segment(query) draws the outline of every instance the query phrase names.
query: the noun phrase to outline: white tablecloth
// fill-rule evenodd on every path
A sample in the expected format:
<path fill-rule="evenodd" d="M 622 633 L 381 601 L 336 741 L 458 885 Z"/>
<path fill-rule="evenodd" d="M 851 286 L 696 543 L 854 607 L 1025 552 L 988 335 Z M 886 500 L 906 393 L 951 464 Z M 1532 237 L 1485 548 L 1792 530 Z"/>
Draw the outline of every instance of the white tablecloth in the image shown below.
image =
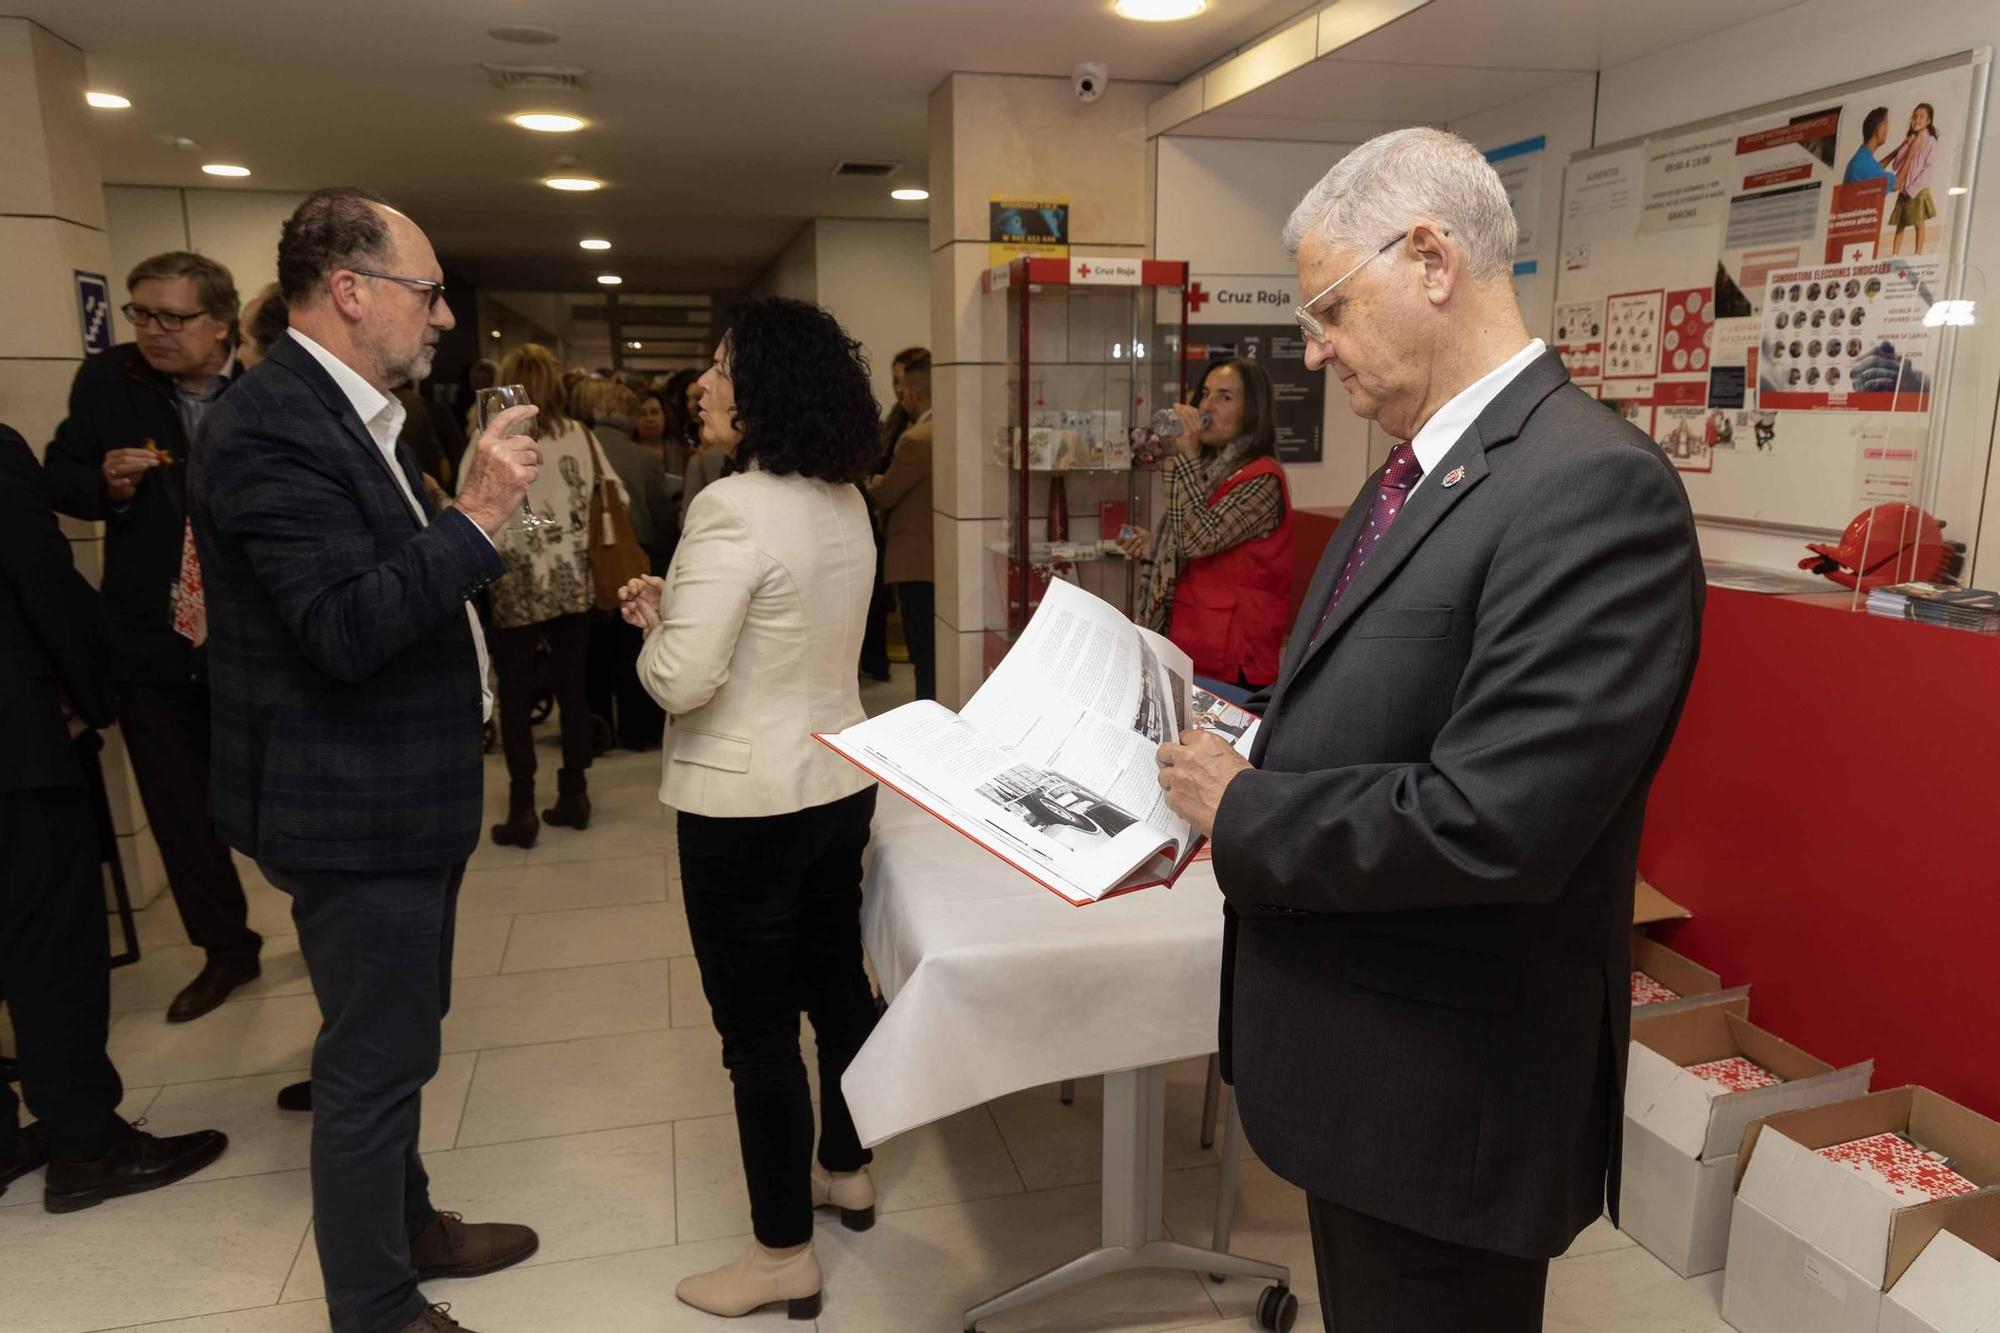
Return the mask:
<path fill-rule="evenodd" d="M 882 789 L 864 895 L 863 937 L 890 1008 L 841 1081 L 862 1141 L 870 1147 L 895 1135 L 1011 1092 L 1065 1079 L 1162 1064 L 1212 1052 L 1216 1046 L 1223 902 L 1208 862 L 1192 864 L 1173 888 L 1154 887 L 1081 908 L 1070 905 L 902 798 Z"/>

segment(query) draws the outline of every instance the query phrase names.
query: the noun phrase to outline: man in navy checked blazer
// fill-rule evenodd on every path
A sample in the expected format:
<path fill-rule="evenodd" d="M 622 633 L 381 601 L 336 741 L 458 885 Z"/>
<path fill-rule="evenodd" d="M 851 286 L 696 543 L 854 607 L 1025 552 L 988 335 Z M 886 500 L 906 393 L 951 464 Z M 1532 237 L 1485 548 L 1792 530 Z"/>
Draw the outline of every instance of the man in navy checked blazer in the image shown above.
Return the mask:
<path fill-rule="evenodd" d="M 480 436 L 455 509 L 431 512 L 408 450 L 397 445 L 405 411 L 392 392 L 427 376 L 438 337 L 454 325 L 433 248 L 410 219 L 360 190 L 331 189 L 309 196 L 283 227 L 277 263 L 292 330 L 212 413 L 191 460 L 191 512 L 206 584 L 213 718 L 213 812 L 219 832 L 289 895 L 323 1021 L 312 1063 L 314 1218 L 332 1325 L 339 1333 L 388 1333 L 461 1327 L 420 1295 L 419 1279 L 488 1273 L 531 1255 L 538 1240 L 525 1226 L 467 1223 L 432 1206 L 417 1144 L 420 1090 L 438 1068 L 441 1019 L 448 1005 L 455 907 L 465 860 L 478 841 L 486 653 L 469 597 L 505 570 L 491 538 L 518 508 L 540 460 L 531 438 L 506 436 L 535 409 L 505 412 Z"/>

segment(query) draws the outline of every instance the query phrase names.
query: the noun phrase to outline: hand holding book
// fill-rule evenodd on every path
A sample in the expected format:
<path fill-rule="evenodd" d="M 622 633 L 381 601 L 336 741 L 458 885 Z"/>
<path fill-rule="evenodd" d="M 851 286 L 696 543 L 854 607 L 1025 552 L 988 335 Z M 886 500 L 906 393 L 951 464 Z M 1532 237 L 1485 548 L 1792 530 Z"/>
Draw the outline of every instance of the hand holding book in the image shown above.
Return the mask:
<path fill-rule="evenodd" d="M 1182 734 L 1178 740 L 1163 743 L 1157 751 L 1158 780 L 1170 808 L 1205 838 L 1212 837 L 1215 818 L 1228 784 L 1251 765 L 1217 732 L 1194 728 Z"/>

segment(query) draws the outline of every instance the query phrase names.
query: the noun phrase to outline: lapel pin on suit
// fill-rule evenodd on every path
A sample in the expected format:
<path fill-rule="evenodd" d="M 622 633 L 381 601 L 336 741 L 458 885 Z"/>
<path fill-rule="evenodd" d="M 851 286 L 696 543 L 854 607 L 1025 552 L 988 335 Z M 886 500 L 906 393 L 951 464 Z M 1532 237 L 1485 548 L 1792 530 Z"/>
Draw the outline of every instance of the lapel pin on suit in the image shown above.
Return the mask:
<path fill-rule="evenodd" d="M 1442 478 L 1441 485 L 1445 488 L 1451 488 L 1463 480 L 1466 475 L 1467 469 L 1463 466 L 1459 466 L 1448 473 Z"/>

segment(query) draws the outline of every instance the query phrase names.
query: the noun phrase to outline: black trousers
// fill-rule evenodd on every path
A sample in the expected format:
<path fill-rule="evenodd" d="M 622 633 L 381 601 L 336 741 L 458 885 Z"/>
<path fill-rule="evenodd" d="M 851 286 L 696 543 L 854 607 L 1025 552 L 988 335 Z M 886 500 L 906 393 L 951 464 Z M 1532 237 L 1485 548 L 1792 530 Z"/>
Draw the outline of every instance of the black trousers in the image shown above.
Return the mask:
<path fill-rule="evenodd" d="M 108 946 L 98 830 L 89 798 L 82 789 L 50 788 L 0 792 L 0 988 L 12 1013 L 22 1094 L 31 1113 L 48 1127 L 52 1155 L 67 1160 L 94 1160 L 111 1150 L 121 1125 L 115 1113 L 124 1093 L 120 1079 L 106 1053 L 109 1013 Z M 0 1080 L 0 1157 L 10 1155 L 16 1145 L 18 1102 L 12 1087 Z"/>
<path fill-rule="evenodd" d="M 1541 1333 L 1548 1260 L 1529 1260 L 1438 1240 L 1309 1195 L 1308 1210 L 1326 1333 Z"/>
<path fill-rule="evenodd" d="M 549 685 L 553 687 L 559 712 L 563 768 L 580 776 L 590 765 L 593 755 L 591 713 L 588 697 L 588 661 L 591 621 L 587 613 L 575 613 L 530 625 L 493 630 L 493 656 L 496 672 L 501 741 L 510 778 L 515 787 L 532 789 L 537 767 L 530 711 L 543 683 L 537 676 L 535 648 L 545 636 L 551 648 Z"/>
<path fill-rule="evenodd" d="M 409 1259 L 409 1241 L 433 1219 L 428 1178 L 418 1152 L 420 1092 L 439 1067 L 442 1019 L 449 1007 L 456 904 L 464 865 L 419 871 L 370 873 L 289 868 L 259 862 L 267 879 L 293 898 L 292 913 L 322 1019 L 312 1058 L 313 1121 L 310 1157 L 316 1242 L 334 1333 L 396 1333 L 426 1308 Z"/>
<path fill-rule="evenodd" d="M 928 581 L 897 582 L 894 586 L 904 636 L 916 676 L 916 700 L 933 700 L 937 699 L 935 653 L 935 583 Z"/>
<path fill-rule="evenodd" d="M 618 619 L 592 620 L 588 656 L 588 698 L 590 711 L 611 723 L 616 745 L 627 750 L 656 750 L 662 742 L 666 716 L 638 678 L 637 661 L 643 642 L 644 632 Z"/>
<path fill-rule="evenodd" d="M 119 723 L 141 797 L 188 940 L 214 957 L 255 958 L 263 939 L 248 927 L 246 898 L 227 846 L 216 835 L 210 813 L 210 710 L 206 683 L 181 684 L 123 683 Z"/>
<path fill-rule="evenodd" d="M 887 620 L 894 603 L 884 579 L 885 551 L 879 516 L 874 513 L 871 506 L 871 528 L 874 533 L 876 559 L 870 603 L 867 615 L 859 666 L 861 672 L 877 679 L 886 679 L 890 673 L 887 637 Z"/>
<path fill-rule="evenodd" d="M 697 963 L 731 1078 L 756 1239 L 773 1249 L 803 1244 L 812 1238 L 810 1178 L 814 1131 L 813 1110 L 798 1039 L 801 1010 L 811 1018 L 817 1047 L 821 1103 L 818 1161 L 830 1171 L 854 1171 L 873 1159 L 861 1146 L 840 1087 L 840 1077 L 874 1027 L 878 1012 L 863 967 L 859 917 L 863 852 L 869 839 L 876 792 L 873 787 L 837 802 L 781 815 L 752 818 L 712 818 L 680 812 L 678 828 L 685 901 Z"/>

